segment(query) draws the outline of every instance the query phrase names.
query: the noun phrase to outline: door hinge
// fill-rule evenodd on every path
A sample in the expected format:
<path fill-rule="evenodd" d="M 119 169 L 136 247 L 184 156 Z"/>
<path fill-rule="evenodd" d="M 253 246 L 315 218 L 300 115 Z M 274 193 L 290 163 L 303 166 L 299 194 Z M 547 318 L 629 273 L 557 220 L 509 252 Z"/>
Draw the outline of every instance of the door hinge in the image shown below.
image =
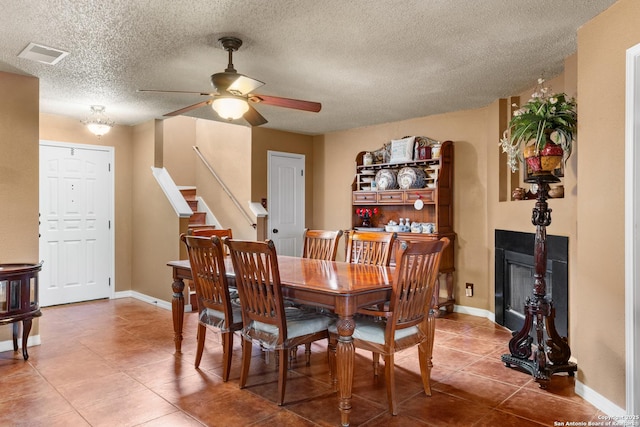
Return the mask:
<path fill-rule="evenodd" d="M 109 276 L 108 281 L 108 286 L 111 287 L 111 279 Z"/>
<path fill-rule="evenodd" d="M 304 171 L 305 170 L 301 169 L 301 176 L 304 176 Z"/>
<path fill-rule="evenodd" d="M 111 229 L 111 222 L 112 221 L 108 220 L 108 229 Z"/>
<path fill-rule="evenodd" d="M 108 163 L 108 172 L 112 171 L 111 170 L 111 165 L 112 164 Z"/>

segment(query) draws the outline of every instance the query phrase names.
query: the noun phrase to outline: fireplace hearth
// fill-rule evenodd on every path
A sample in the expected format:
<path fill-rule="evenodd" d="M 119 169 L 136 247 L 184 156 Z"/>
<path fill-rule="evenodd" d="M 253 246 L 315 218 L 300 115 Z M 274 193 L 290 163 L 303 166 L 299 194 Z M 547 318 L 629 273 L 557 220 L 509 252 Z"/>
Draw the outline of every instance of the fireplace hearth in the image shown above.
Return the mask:
<path fill-rule="evenodd" d="M 525 310 L 524 305 L 528 297 L 532 297 L 532 286 L 535 269 L 534 248 L 535 234 L 502 230 L 495 230 L 495 314 L 496 322 L 515 332 L 522 328 L 525 317 Z M 548 250 L 546 272 L 547 296 L 552 299 L 555 309 L 555 324 L 558 335 L 568 337 L 568 237 L 547 235 L 547 246 Z"/>

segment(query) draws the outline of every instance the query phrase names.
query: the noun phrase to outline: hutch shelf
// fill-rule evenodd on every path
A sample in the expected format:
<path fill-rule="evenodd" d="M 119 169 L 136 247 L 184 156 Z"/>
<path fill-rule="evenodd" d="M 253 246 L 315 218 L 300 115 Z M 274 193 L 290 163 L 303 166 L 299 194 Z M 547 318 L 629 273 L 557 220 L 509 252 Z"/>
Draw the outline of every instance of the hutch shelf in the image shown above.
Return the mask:
<path fill-rule="evenodd" d="M 438 297 L 436 309 L 445 308 L 447 312 L 452 312 L 455 301 L 453 292 L 454 252 L 456 234 L 453 230 L 453 163 L 454 157 L 452 141 L 446 141 L 441 144 L 440 156 L 432 159 L 394 163 L 381 163 L 365 165 L 363 160 L 366 152 L 360 152 L 356 157 L 356 174 L 352 184 L 352 228 L 362 227 L 362 220 L 355 212 L 357 208 L 377 208 L 378 213 L 372 216 L 370 227 L 383 228 L 392 220 L 398 222 L 400 218 L 404 219 L 409 218 L 411 222 L 426 223 L 434 223 L 434 233 L 420 233 L 398 232 L 398 240 L 433 240 L 445 237 L 450 239 L 451 243 L 442 254 L 440 272 L 444 276 L 446 285 L 446 296 L 440 296 L 439 287 L 435 290 Z M 392 169 L 396 171 L 404 167 L 434 168 L 438 171 L 437 178 L 431 188 L 395 189 L 371 191 L 370 177 L 382 169 Z M 423 203 L 422 209 L 415 209 L 414 204 L 419 198 Z"/>

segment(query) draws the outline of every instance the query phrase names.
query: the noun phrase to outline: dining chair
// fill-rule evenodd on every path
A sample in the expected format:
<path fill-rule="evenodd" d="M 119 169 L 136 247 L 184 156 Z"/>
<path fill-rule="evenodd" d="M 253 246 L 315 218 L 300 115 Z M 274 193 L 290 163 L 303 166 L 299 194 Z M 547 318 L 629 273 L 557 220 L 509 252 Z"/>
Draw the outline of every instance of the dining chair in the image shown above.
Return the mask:
<path fill-rule="evenodd" d="M 225 244 L 229 247 L 235 273 L 244 325 L 242 332 L 244 343 L 242 347 L 242 366 L 240 378 L 240 387 L 245 388 L 252 356 L 252 343 L 257 341 L 264 349 L 277 351 L 279 361 L 278 404 L 283 406 L 289 362 L 287 355 L 292 347 L 328 338 L 327 326 L 332 319 L 317 312 L 294 307 L 284 307 L 276 250 L 273 241 L 257 242 L 226 239 Z M 307 366 L 311 359 L 307 357 Z"/>
<path fill-rule="evenodd" d="M 394 368 L 394 353 L 418 345 L 420 367 L 423 386 L 426 395 L 431 396 L 430 375 L 431 376 L 433 343 L 435 331 L 435 314 L 432 309 L 432 299 L 437 278 L 442 251 L 449 243 L 449 239 L 443 238 L 439 240 L 426 241 L 400 242 L 396 255 L 396 266 L 393 279 L 392 291 L 389 305 L 381 310 L 370 308 L 368 315 L 356 317 L 353 341 L 355 347 L 373 352 L 373 375 L 378 376 L 379 356 L 383 355 L 385 362 L 385 377 L 389 409 L 393 415 L 397 415 Z M 336 367 L 335 353 L 338 336 L 337 328 L 334 323 L 329 328 L 330 339 L 328 349 L 331 374 L 335 377 Z"/>
<path fill-rule="evenodd" d="M 331 261 L 335 261 L 337 252 L 338 242 L 343 234 L 342 230 L 333 231 L 321 230 L 313 230 L 305 229 L 303 235 L 303 248 L 302 257 L 305 258 L 318 259 Z"/>
<path fill-rule="evenodd" d="M 220 239 L 217 235 L 210 238 L 182 234 L 181 239 L 186 246 L 192 272 L 198 306 L 198 318 L 197 347 L 195 363 L 195 367 L 198 368 L 201 360 L 205 341 L 207 327 L 217 328 L 221 332 L 223 351 L 223 382 L 228 380 L 232 357 L 233 345 L 233 333 L 242 329 L 242 316 L 239 304 L 232 303 L 233 296 L 228 285 L 224 261 L 224 250 Z M 233 289 L 233 295 L 238 293 Z"/>
<path fill-rule="evenodd" d="M 367 264 L 383 266 L 387 266 L 390 264 L 391 256 L 397 233 L 387 232 L 372 232 L 352 230 L 349 233 L 346 248 L 346 262 L 358 264 Z"/>

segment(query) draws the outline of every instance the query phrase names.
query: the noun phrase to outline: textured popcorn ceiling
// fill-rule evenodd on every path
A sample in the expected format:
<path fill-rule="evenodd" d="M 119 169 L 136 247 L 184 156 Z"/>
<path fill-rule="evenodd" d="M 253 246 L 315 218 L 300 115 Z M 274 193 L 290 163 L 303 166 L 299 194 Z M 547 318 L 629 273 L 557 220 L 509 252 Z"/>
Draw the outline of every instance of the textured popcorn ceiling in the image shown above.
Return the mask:
<path fill-rule="evenodd" d="M 255 107 L 270 121 L 264 127 L 312 134 L 316 134 L 484 106 L 498 98 L 512 95 L 533 86 L 540 75 L 552 77 L 562 71 L 564 58 L 576 51 L 576 29 L 612 4 L 612 0 L 201 0 L 2 0 L 0 15 L 0 70 L 37 76 L 40 80 L 41 112 L 86 119 L 91 104 L 105 105 L 107 114 L 119 124 L 134 125 L 206 99 L 197 95 L 137 93 L 138 88 L 212 92 L 209 76 L 226 68 L 228 54 L 216 45 L 222 35 L 239 36 L 245 43 L 234 55 L 234 66 L 239 72 L 267 83 L 257 93 L 322 102 L 323 109 L 317 114 L 261 105 Z M 71 52 L 54 67 L 17 57 L 30 41 Z M 210 107 L 194 110 L 193 116 L 215 119 Z"/>

